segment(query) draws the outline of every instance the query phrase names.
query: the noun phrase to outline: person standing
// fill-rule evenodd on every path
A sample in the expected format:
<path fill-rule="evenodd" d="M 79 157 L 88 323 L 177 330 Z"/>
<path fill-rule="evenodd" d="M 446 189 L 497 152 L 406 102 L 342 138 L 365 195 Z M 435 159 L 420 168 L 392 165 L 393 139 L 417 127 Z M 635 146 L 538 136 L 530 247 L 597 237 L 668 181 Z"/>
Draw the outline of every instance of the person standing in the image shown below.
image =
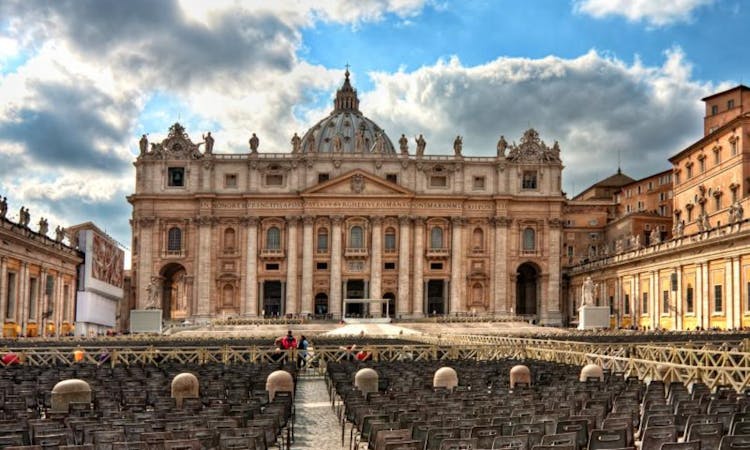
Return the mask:
<path fill-rule="evenodd" d="M 309 344 L 307 338 L 302 334 L 298 343 L 298 368 L 301 369 L 307 365 L 308 348 Z"/>

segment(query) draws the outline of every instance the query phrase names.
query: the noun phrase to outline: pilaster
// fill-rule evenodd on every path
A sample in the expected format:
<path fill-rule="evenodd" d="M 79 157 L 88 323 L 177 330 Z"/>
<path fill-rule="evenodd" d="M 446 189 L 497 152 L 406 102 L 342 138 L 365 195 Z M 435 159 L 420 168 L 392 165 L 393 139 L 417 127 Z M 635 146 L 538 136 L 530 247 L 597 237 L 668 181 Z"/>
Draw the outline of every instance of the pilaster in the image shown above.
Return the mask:
<path fill-rule="evenodd" d="M 257 239 L 258 235 L 258 219 L 255 217 L 246 217 L 244 221 L 246 228 L 246 246 L 245 289 L 245 299 L 242 314 L 249 317 L 256 317 L 258 313 L 257 267 L 258 253 Z"/>
<path fill-rule="evenodd" d="M 297 283 L 297 229 L 300 218 L 297 216 L 289 216 L 286 218 L 287 226 L 287 263 L 286 286 L 286 292 L 285 313 L 294 313 L 298 312 L 297 301 L 298 292 Z"/>
<path fill-rule="evenodd" d="M 370 284 L 370 298 L 374 299 L 378 299 L 382 298 L 382 290 L 381 288 L 382 282 L 382 222 L 383 218 L 379 216 L 375 216 L 371 218 L 372 231 L 371 248 L 371 261 Z M 378 316 L 380 312 L 378 308 L 377 312 Z"/>
<path fill-rule="evenodd" d="M 451 248 L 451 268 L 450 307 L 449 314 L 455 314 L 463 310 L 463 305 L 462 286 L 465 284 L 463 278 L 463 252 L 462 243 L 463 219 L 460 217 L 453 217 L 451 220 L 452 227 L 451 232 L 452 241 Z"/>
<path fill-rule="evenodd" d="M 408 316 L 410 312 L 409 303 L 409 283 L 410 239 L 410 225 L 411 219 L 407 216 L 399 216 L 399 250 L 398 267 L 399 271 L 398 280 L 398 294 L 396 312 L 397 316 Z"/>
<path fill-rule="evenodd" d="M 301 303 L 300 314 L 305 315 L 312 314 L 313 310 L 313 233 L 314 216 L 303 216 L 303 239 L 302 250 L 303 254 L 302 269 L 302 280 Z"/>
<path fill-rule="evenodd" d="M 413 317 L 422 317 L 424 314 L 424 307 L 425 301 L 424 296 L 425 292 L 424 281 L 424 225 L 424 219 L 420 217 L 413 218 L 414 234 L 414 244 L 413 265 L 412 280 L 413 284 L 412 307 Z"/>
<path fill-rule="evenodd" d="M 341 230 L 341 226 L 343 219 L 341 216 L 331 216 L 331 264 L 329 302 L 330 313 L 337 319 L 342 317 L 342 294 L 341 271 L 341 254 L 342 250 L 341 246 L 342 242 Z"/>

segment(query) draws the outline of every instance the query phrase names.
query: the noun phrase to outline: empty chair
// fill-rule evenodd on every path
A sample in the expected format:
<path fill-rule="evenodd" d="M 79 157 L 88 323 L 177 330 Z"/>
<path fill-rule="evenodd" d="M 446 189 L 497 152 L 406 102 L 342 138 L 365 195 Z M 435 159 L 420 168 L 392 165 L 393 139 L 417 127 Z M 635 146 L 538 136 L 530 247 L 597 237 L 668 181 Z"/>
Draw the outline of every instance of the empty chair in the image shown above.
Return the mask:
<path fill-rule="evenodd" d="M 576 450 L 576 446 L 574 445 L 548 445 L 541 444 L 533 446 L 531 450 Z"/>
<path fill-rule="evenodd" d="M 700 446 L 701 450 L 710 450 L 719 448 L 723 432 L 723 425 L 719 423 L 698 423 L 690 425 L 687 431 L 685 442 L 696 441 L 700 441 Z"/>
<path fill-rule="evenodd" d="M 508 448 L 525 450 L 529 450 L 530 448 L 528 444 L 529 436 L 527 433 L 526 435 L 510 436 L 502 436 L 495 438 L 493 444 L 492 449 L 504 449 Z"/>
<path fill-rule="evenodd" d="M 658 427 L 651 427 L 645 430 L 642 439 L 641 450 L 660 450 L 663 443 L 672 443 L 677 441 L 676 427 L 673 424 L 672 426 Z"/>
<path fill-rule="evenodd" d="M 575 432 L 577 436 L 576 442 L 579 448 L 583 448 L 587 445 L 589 436 L 588 435 L 588 421 L 581 419 L 576 419 L 572 420 L 562 420 L 558 422 L 556 432 L 557 434 L 564 433 Z"/>
<path fill-rule="evenodd" d="M 541 445 L 560 447 L 561 446 L 570 446 L 576 449 L 578 448 L 577 439 L 577 432 L 568 432 L 566 433 L 560 433 L 556 434 L 546 435 L 542 437 Z"/>
<path fill-rule="evenodd" d="M 385 444 L 384 450 L 423 450 L 424 444 L 421 440 L 410 440 L 408 441 L 403 441 L 389 442 Z"/>
<path fill-rule="evenodd" d="M 739 449 L 746 450 L 750 449 L 750 435 L 737 435 L 733 436 L 724 436 L 721 441 L 719 449 L 722 450 L 728 450 Z"/>
<path fill-rule="evenodd" d="M 472 428 L 470 437 L 478 439 L 476 447 L 484 449 L 491 448 L 495 438 L 502 435 L 502 426 L 485 425 L 487 426 L 476 426 Z"/>
<path fill-rule="evenodd" d="M 604 420 L 602 425 L 602 429 L 607 430 L 624 430 L 626 433 L 626 440 L 628 446 L 632 446 L 634 442 L 633 431 L 633 427 L 632 418 L 609 418 L 609 417 Z"/>
<path fill-rule="evenodd" d="M 165 440 L 163 444 L 163 450 L 201 450 L 201 444 L 199 440 L 195 439 L 182 439 L 180 440 Z"/>
<path fill-rule="evenodd" d="M 411 430 L 407 428 L 401 428 L 403 429 L 385 430 L 380 430 L 375 433 L 375 450 L 384 450 L 387 443 L 390 443 L 400 441 L 407 441 L 411 439 Z"/>
<path fill-rule="evenodd" d="M 603 430 L 593 430 L 591 433 L 588 445 L 588 450 L 617 449 L 625 448 L 627 445 L 627 434 L 625 430 Z"/>
<path fill-rule="evenodd" d="M 691 442 L 669 443 L 665 443 L 661 445 L 661 450 L 700 450 L 700 442 L 696 441 L 689 441 Z"/>
<path fill-rule="evenodd" d="M 473 450 L 477 448 L 477 439 L 469 438 L 449 438 L 445 439 L 440 443 L 439 450 Z"/>

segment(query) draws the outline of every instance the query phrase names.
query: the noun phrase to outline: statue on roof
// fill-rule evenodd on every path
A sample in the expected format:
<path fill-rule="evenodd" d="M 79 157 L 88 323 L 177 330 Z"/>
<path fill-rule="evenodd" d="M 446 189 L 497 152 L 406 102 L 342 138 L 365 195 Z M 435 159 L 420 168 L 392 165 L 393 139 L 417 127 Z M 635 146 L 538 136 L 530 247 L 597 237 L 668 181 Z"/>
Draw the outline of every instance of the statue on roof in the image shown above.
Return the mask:
<path fill-rule="evenodd" d="M 361 124 L 359 129 L 356 133 L 355 138 L 355 152 L 359 153 L 363 153 L 366 145 L 365 140 L 365 131 L 364 124 Z"/>
<path fill-rule="evenodd" d="M 7 197 L 3 197 L 0 201 L 0 218 L 4 219 L 7 215 L 8 207 Z"/>
<path fill-rule="evenodd" d="M 55 240 L 59 242 L 62 242 L 65 237 L 65 232 L 66 232 L 65 228 L 61 227 L 58 225 L 55 229 Z"/>
<path fill-rule="evenodd" d="M 331 151 L 335 153 L 339 153 L 342 152 L 343 148 L 343 139 L 341 134 L 337 133 L 332 137 L 331 142 Z"/>
<path fill-rule="evenodd" d="M 292 149 L 292 153 L 298 153 L 300 152 L 301 144 L 301 139 L 296 132 L 295 132 L 292 138 L 291 139 Z"/>
<path fill-rule="evenodd" d="M 42 217 L 38 223 L 39 227 L 39 231 L 38 229 L 39 234 L 46 235 L 48 231 L 48 222 L 46 218 Z"/>
<path fill-rule="evenodd" d="M 458 135 L 455 139 L 453 143 L 454 155 L 457 156 L 462 156 L 462 136 Z"/>
<path fill-rule="evenodd" d="M 30 221 L 30 215 L 29 210 L 22 206 L 19 212 L 19 224 L 27 228 Z"/>
<path fill-rule="evenodd" d="M 426 142 L 422 134 L 419 135 L 419 136 L 415 138 L 416 144 L 416 155 L 419 156 L 423 156 L 425 151 L 426 146 Z"/>
<path fill-rule="evenodd" d="M 139 141 L 140 154 L 142 155 L 145 154 L 148 150 L 148 142 L 147 135 L 145 134 L 144 133 Z"/>
<path fill-rule="evenodd" d="M 660 243 L 661 241 L 661 234 L 658 227 L 655 224 L 649 236 L 649 244 L 652 245 L 656 245 Z"/>
<path fill-rule="evenodd" d="M 504 135 L 501 135 L 497 143 L 497 157 L 505 157 L 505 152 L 508 146 L 508 144 L 504 137 Z"/>
<path fill-rule="evenodd" d="M 376 136 L 374 144 L 372 150 L 375 153 L 384 153 L 386 148 L 385 139 L 385 134 L 383 131 L 379 131 Z"/>
<path fill-rule="evenodd" d="M 250 148 L 252 153 L 257 153 L 258 151 L 259 143 L 259 139 L 256 134 L 257 133 L 252 133 L 252 135 L 250 139 L 249 140 L 249 146 Z"/>
<path fill-rule="evenodd" d="M 402 134 L 399 140 L 400 151 L 402 155 L 408 155 L 408 140 L 405 135 L 406 134 Z"/>
<path fill-rule="evenodd" d="M 205 146 L 205 154 L 212 154 L 214 143 L 214 139 L 212 136 L 210 131 L 206 133 L 208 134 L 202 136 L 204 140 Z"/>

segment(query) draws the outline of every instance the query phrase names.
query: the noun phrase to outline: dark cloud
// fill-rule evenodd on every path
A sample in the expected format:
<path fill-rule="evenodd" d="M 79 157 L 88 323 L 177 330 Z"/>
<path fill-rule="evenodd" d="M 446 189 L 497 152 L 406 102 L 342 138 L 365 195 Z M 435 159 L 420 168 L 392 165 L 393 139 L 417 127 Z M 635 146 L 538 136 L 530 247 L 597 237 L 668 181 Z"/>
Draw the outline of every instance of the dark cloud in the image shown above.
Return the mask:
<path fill-rule="evenodd" d="M 30 94 L 38 101 L 16 107 L 11 120 L 0 121 L 0 140 L 13 141 L 23 145 L 26 151 L 25 156 L 33 160 L 35 164 L 52 168 L 97 169 L 113 173 L 120 173 L 128 167 L 129 161 L 108 150 L 125 142 L 129 134 L 129 126 L 117 126 L 107 121 L 104 115 L 108 112 L 127 118 L 135 115 L 135 105 L 127 101 L 117 101 L 82 80 L 78 83 L 46 82 L 30 79 L 26 84 Z M 128 125 L 128 120 L 116 122 Z"/>

